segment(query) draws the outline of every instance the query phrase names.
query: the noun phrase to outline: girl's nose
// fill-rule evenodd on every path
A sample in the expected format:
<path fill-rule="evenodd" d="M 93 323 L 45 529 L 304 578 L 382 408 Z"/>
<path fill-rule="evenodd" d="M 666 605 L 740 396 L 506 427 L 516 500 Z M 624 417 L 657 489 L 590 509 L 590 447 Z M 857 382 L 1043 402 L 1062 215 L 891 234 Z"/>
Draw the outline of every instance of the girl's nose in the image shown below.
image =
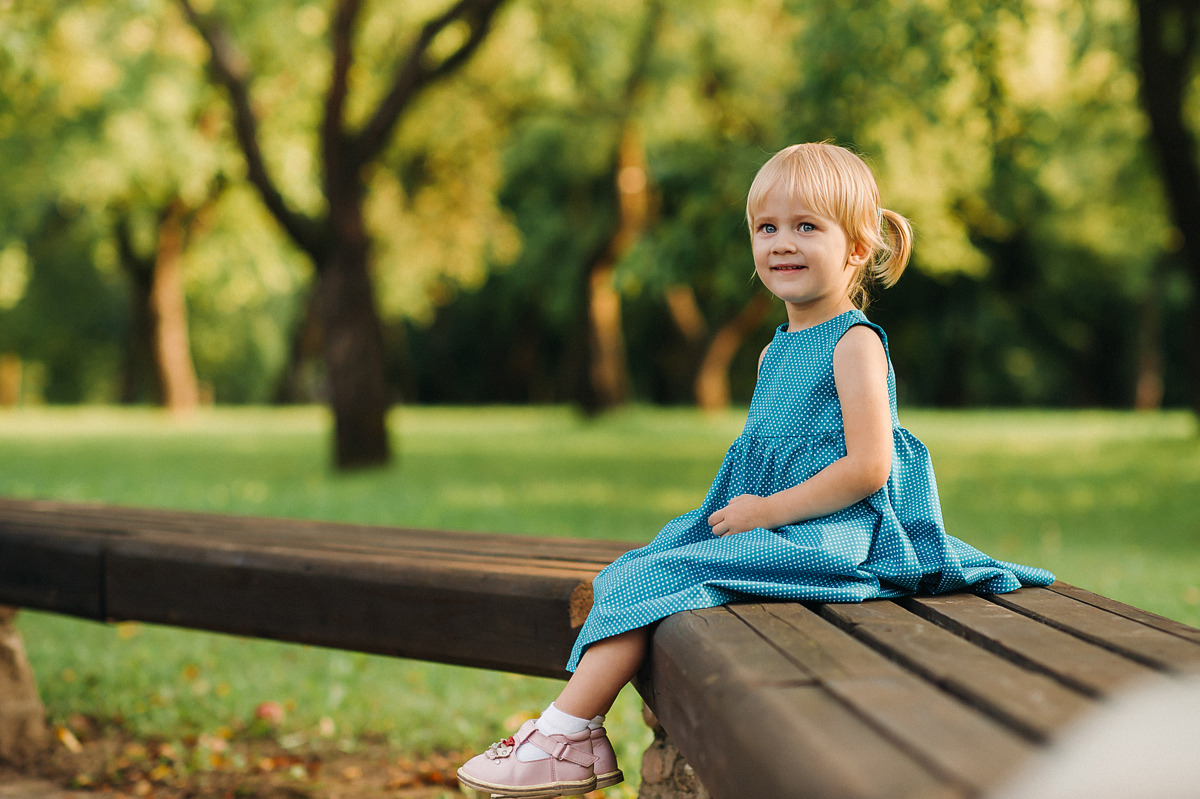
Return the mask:
<path fill-rule="evenodd" d="M 796 246 L 795 237 L 788 232 L 783 232 L 775 238 L 774 247 L 775 252 L 788 253 L 796 251 Z"/>

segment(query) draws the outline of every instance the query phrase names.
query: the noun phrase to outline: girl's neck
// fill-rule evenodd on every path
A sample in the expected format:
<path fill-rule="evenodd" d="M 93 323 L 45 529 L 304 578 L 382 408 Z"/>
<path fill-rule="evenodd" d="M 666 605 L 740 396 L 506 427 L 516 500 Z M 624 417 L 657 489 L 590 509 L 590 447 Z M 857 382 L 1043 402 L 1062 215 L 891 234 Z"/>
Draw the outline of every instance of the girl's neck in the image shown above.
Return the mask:
<path fill-rule="evenodd" d="M 848 297 L 839 302 L 821 302 L 801 305 L 789 302 L 785 303 L 788 317 L 788 332 L 794 332 L 816 326 L 849 311 L 856 310 L 854 305 Z"/>

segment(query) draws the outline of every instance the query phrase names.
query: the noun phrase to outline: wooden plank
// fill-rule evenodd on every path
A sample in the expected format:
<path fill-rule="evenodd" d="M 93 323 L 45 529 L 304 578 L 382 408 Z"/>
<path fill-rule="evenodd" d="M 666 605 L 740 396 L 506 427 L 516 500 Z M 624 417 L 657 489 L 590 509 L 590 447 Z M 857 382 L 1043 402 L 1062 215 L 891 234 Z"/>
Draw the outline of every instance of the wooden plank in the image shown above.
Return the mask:
<path fill-rule="evenodd" d="M 893 744 L 963 791 L 972 793 L 996 782 L 1032 755 L 1035 747 L 1016 733 L 894 663 L 798 603 L 773 603 L 764 605 L 732 606 L 732 610 L 838 699 L 891 740 Z"/>
<path fill-rule="evenodd" d="M 52 611 L 97 620 L 105 619 L 103 592 L 103 544 L 94 537 L 83 535 L 66 535 L 46 539 L 38 529 L 31 529 L 22 524 L 0 523 L 0 604 Z"/>
<path fill-rule="evenodd" d="M 576 633 L 569 623 L 573 593 L 581 588 L 578 578 L 534 575 L 519 569 L 483 571 L 446 564 L 379 562 L 355 556 L 324 553 L 318 560 L 291 553 L 243 551 L 133 541 L 112 545 L 107 556 L 107 612 L 112 619 L 130 619 L 560 678 Z"/>
<path fill-rule="evenodd" d="M 973 594 L 952 594 L 929 597 L 912 597 L 896 600 L 903 606 L 939 625 L 1022 666 L 1040 670 L 1072 688 L 1092 696 L 1108 696 L 1133 683 L 1151 677 L 1154 670 Z M 1034 591 L 1046 589 L 1026 588 L 1019 591 Z"/>
<path fill-rule="evenodd" d="M 949 799 L 966 795 L 932 774 L 818 685 L 777 649 L 761 638 L 726 607 L 673 614 L 658 625 L 653 636 L 650 656 L 639 680 L 639 689 L 715 799 L 739 799 L 770 796 L 786 799 Z"/>
<path fill-rule="evenodd" d="M 1061 581 L 1057 581 L 1047 589 L 1080 601 L 1194 642 L 1200 643 L 1200 630 L 1177 621 L 1100 595 Z"/>
<path fill-rule="evenodd" d="M 1053 591 L 1036 590 L 991 596 L 990 601 L 1015 610 L 1056 628 L 1085 639 L 1105 648 L 1157 669 L 1183 674 L 1200 674 L 1200 643 L 1190 641 L 1109 611 Z"/>
<path fill-rule="evenodd" d="M 862 603 L 830 604 L 822 606 L 820 614 L 929 681 L 998 719 L 1019 733 L 1042 742 L 1093 705 L 1087 698 L 1039 672 L 1025 669 L 942 628 L 890 601 L 871 601 Z"/>
<path fill-rule="evenodd" d="M 471 552 L 531 560 L 567 560 L 599 569 L 637 545 L 631 542 L 558 538 L 346 524 L 324 521 L 237 516 L 146 508 L 24 500 L 0 499 L 0 525 L 6 521 L 68 532 L 110 534 L 123 537 L 147 533 L 184 535 L 245 543 L 286 541 L 339 551 L 416 550 L 451 553 Z"/>
<path fill-rule="evenodd" d="M 249 541 L 156 531 L 123 534 L 31 525 L 0 519 L 0 543 L 8 547 L 9 587 L 14 593 L 34 578 L 27 573 L 43 559 L 46 566 L 35 572 L 39 584 L 34 593 L 69 589 L 73 586 L 92 595 L 90 617 L 102 612 L 97 590 L 103 552 L 138 540 L 146 547 L 184 546 L 230 552 L 259 552 L 301 556 L 316 560 L 328 554 L 332 557 L 353 556 L 379 563 L 445 563 L 481 571 L 521 571 L 535 577 L 542 575 L 557 577 L 568 576 L 589 583 L 599 567 L 567 559 L 527 558 L 519 550 L 499 556 L 469 550 L 453 553 L 422 548 L 414 549 L 398 546 L 366 548 L 327 546 L 306 539 L 298 541 L 289 536 L 251 536 Z M 58 562 L 77 550 L 88 553 L 93 576 L 85 581 L 67 567 L 70 562 Z M 27 592 L 20 594 L 26 605 L 71 613 L 74 609 L 68 604 L 54 601 L 52 595 L 41 601 Z"/>
<path fill-rule="evenodd" d="M 629 544 L 423 531 L 263 519 L 0 499 L 0 601 L 98 619 L 132 619 L 549 676 L 561 677 L 574 635 L 591 606 L 591 580 L 612 551 L 629 549 Z"/>

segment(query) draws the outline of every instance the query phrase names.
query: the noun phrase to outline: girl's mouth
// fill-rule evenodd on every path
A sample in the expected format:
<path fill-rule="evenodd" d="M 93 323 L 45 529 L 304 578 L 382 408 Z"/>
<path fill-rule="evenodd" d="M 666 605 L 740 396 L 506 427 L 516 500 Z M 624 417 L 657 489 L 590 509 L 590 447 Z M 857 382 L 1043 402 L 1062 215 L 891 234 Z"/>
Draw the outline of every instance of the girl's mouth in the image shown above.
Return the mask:
<path fill-rule="evenodd" d="M 796 271 L 806 269 L 807 267 L 803 265 L 789 264 L 784 264 L 772 267 L 772 271 Z"/>

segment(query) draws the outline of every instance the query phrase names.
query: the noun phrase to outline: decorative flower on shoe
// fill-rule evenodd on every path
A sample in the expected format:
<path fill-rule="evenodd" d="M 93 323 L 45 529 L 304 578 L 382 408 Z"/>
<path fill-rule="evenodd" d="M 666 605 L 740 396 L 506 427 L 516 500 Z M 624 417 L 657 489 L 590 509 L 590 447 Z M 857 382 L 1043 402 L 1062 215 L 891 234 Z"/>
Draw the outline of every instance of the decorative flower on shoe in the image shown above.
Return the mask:
<path fill-rule="evenodd" d="M 513 737 L 509 737 L 491 744 L 484 754 L 489 759 L 493 760 L 507 757 L 511 755 L 515 748 L 515 741 Z"/>

